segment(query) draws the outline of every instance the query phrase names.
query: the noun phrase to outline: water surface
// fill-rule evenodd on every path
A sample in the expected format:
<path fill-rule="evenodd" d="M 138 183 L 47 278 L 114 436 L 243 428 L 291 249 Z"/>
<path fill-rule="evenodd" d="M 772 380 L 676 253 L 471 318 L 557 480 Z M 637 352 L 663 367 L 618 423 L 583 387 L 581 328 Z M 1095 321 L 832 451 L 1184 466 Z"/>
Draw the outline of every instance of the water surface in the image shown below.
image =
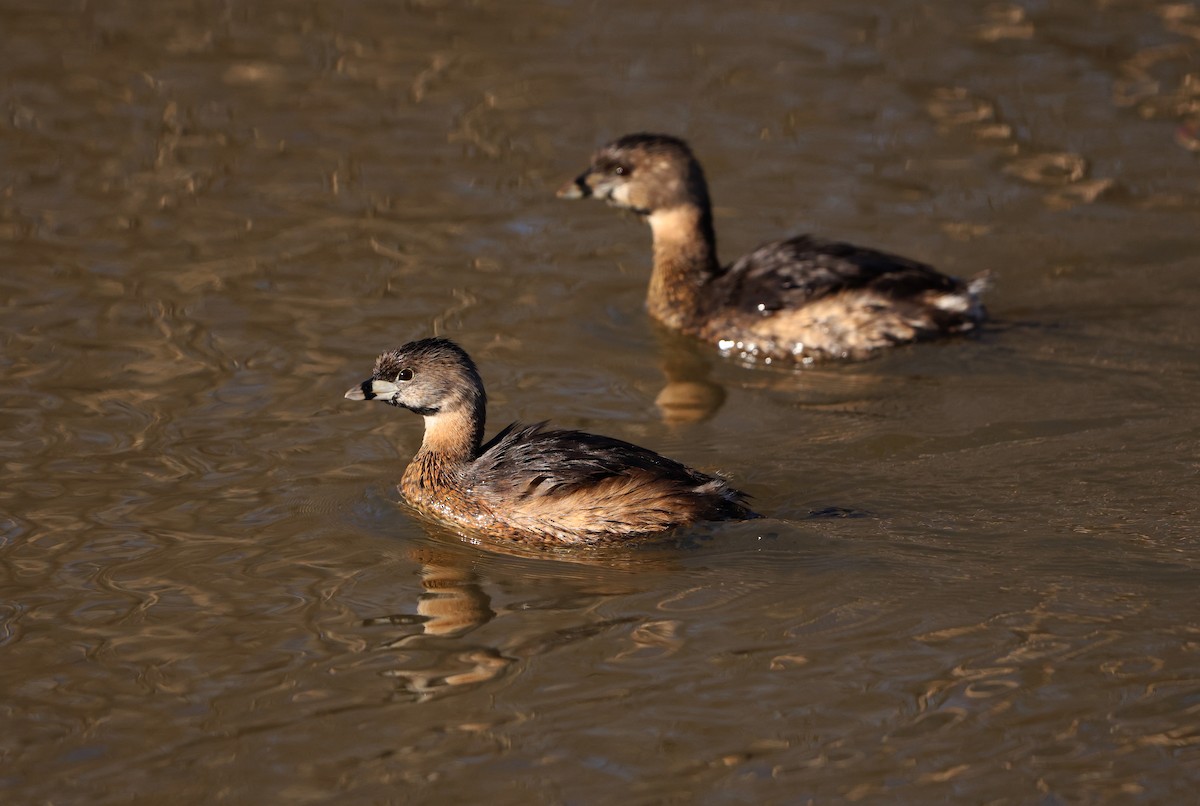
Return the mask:
<path fill-rule="evenodd" d="M 0 794 L 6 802 L 576 802 L 1183 803 L 1200 783 L 1200 545 L 1196 529 L 1200 431 L 1200 175 L 1197 164 L 1200 10 L 1188 3 L 961 4 L 952 2 L 683 4 L 527 2 L 213 3 L 8 4 L 0 13 L 0 334 L 4 379 L 0 552 Z M 991 270 L 994 324 L 979 338 L 899 350 L 878 361 L 799 373 L 743 366 L 656 330 L 641 310 L 649 264 L 649 231 L 600 205 L 561 203 L 552 194 L 604 140 L 639 129 L 686 136 L 707 166 L 727 260 L 768 238 L 807 230 L 903 253 L 963 276 Z M 399 509 L 394 484 L 421 437 L 417 417 L 341 400 L 381 350 L 433 333 L 455 337 L 477 358 L 489 387 L 492 432 L 513 419 L 546 419 L 635 441 L 735 480 L 769 519 L 694 529 L 664 544 L 611 553 L 518 554 L 420 524 Z"/>

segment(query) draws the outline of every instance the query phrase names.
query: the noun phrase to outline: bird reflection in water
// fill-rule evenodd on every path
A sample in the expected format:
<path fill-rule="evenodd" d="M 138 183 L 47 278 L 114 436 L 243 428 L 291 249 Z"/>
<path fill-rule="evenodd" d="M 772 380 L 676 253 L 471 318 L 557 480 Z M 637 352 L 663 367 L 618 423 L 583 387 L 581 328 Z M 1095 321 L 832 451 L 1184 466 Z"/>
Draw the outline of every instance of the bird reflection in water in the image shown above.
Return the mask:
<path fill-rule="evenodd" d="M 725 402 L 726 392 L 722 385 L 709 378 L 712 363 L 697 347 L 688 340 L 663 328 L 657 328 L 661 368 L 666 380 L 655 401 L 663 421 L 669 424 L 680 424 L 700 422 L 714 415 Z"/>
<path fill-rule="evenodd" d="M 444 652 L 460 638 L 495 618 L 490 599 L 467 560 L 449 552 L 420 548 L 410 551 L 410 557 L 421 565 L 422 592 L 417 601 L 416 614 L 399 614 L 363 619 L 365 627 L 394 626 L 405 628 L 405 634 L 384 642 L 379 648 L 385 650 L 407 649 L 432 651 L 437 660 L 431 667 L 418 669 L 393 669 L 384 673 L 403 682 L 404 688 L 421 699 L 428 699 L 449 689 L 485 682 L 499 677 L 515 659 L 503 656 L 495 647 L 479 646 Z"/>
<path fill-rule="evenodd" d="M 497 618 L 520 618 L 523 608 L 576 611 L 587 617 L 597 599 L 633 594 L 654 583 L 656 572 L 673 568 L 678 561 L 676 541 L 667 539 L 657 548 L 652 544 L 633 551 L 603 550 L 580 551 L 533 549 L 507 543 L 470 540 L 470 546 L 455 545 L 466 538 L 442 525 L 421 519 L 431 538 L 441 545 L 409 548 L 407 560 L 419 563 L 422 589 L 413 613 L 400 613 L 363 619 L 363 626 L 400 632 L 375 645 L 379 650 L 397 652 L 398 666 L 384 672 L 419 702 L 459 692 L 501 678 L 519 661 L 639 620 L 619 619 L 592 621 L 532 634 L 518 628 L 487 632 L 487 638 L 470 634 Z M 587 573 L 576 574 L 548 571 L 540 576 L 553 588 L 549 596 L 524 603 L 517 609 L 495 608 L 476 567 L 505 568 L 507 559 L 517 563 L 536 562 L 538 566 L 565 564 L 588 567 Z M 510 636 L 493 644 L 488 642 L 500 635 Z M 502 579 L 491 580 L 503 586 Z"/>

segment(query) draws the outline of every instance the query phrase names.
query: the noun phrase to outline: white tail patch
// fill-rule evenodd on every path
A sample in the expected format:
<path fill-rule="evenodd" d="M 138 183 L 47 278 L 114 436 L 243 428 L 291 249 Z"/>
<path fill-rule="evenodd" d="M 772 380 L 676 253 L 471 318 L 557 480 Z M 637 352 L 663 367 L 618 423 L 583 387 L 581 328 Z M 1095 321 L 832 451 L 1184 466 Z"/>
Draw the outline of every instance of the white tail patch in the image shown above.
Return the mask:
<path fill-rule="evenodd" d="M 968 280 L 968 291 L 972 296 L 977 297 L 989 289 L 992 285 L 990 273 L 985 271 Z"/>
<path fill-rule="evenodd" d="M 964 313 L 970 309 L 974 301 L 970 296 L 961 294 L 945 294 L 938 297 L 934 302 L 935 307 L 942 310 L 959 313 Z"/>

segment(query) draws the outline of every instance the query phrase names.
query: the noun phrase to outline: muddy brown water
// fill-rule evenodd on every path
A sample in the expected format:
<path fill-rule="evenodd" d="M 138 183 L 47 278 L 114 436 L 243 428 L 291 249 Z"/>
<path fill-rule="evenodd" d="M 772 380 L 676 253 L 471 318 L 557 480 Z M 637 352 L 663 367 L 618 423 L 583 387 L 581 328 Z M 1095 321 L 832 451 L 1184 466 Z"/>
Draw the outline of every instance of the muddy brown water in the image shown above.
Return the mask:
<path fill-rule="evenodd" d="M 7 803 L 243 802 L 1184 803 L 1200 784 L 1200 549 L 1196 525 L 1200 458 L 1200 10 L 1193 2 L 869 3 L 312 2 L 4 3 L 0 10 L 0 286 L 4 427 L 0 434 L 0 798 Z M 559 202 L 552 194 L 603 140 L 637 129 L 674 132 L 691 139 L 709 172 L 726 259 L 768 238 L 810 230 L 912 255 L 960 276 L 991 269 L 994 323 L 980 338 L 900 350 L 878 361 L 795 373 L 744 366 L 658 332 L 643 314 L 650 233 L 602 205 Z M 414 520 L 397 507 L 394 484 L 421 436 L 417 417 L 341 399 L 381 350 L 433 332 L 458 338 L 480 362 L 492 399 L 490 431 L 516 418 L 603 431 L 733 477 L 769 519 L 693 530 L 665 544 L 603 554 L 530 555 L 472 543 Z"/>

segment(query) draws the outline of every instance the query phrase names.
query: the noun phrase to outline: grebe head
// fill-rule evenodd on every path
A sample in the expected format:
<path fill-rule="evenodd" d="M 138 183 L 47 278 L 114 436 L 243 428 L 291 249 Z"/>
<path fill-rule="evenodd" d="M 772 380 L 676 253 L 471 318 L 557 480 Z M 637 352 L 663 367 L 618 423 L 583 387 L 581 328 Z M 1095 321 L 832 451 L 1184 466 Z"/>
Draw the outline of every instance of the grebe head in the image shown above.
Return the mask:
<path fill-rule="evenodd" d="M 670 135 L 640 133 L 623 136 L 599 149 L 594 156 L 588 169 L 558 191 L 558 196 L 565 199 L 598 198 L 615 207 L 631 210 L 643 216 L 689 204 L 708 207 L 707 185 L 702 170 L 686 142 Z"/>
<path fill-rule="evenodd" d="M 459 411 L 473 411 L 485 402 L 483 384 L 475 365 L 465 351 L 452 341 L 439 338 L 429 338 L 409 343 L 396 350 L 385 352 L 378 357 L 371 377 L 346 392 L 345 397 L 352 400 L 378 400 L 399 407 L 405 408 L 427 417 Z"/>

